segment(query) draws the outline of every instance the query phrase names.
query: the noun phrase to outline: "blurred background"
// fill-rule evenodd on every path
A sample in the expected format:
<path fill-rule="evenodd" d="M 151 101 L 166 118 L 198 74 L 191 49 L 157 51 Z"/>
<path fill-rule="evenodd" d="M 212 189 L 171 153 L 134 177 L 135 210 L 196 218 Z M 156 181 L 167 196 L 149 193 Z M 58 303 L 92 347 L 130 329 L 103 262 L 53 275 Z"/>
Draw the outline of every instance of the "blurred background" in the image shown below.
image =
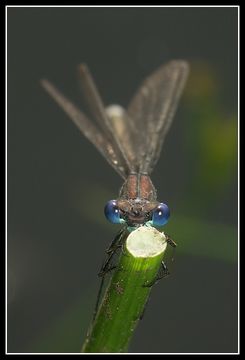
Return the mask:
<path fill-rule="evenodd" d="M 8 154 L 8 237 L 7 241 L 8 259 L 8 297 L 7 352 L 50 352 L 63 353 L 80 351 L 92 314 L 99 284 L 97 274 L 104 257 L 104 251 L 118 230 L 118 226 L 109 224 L 103 216 L 103 207 L 106 202 L 117 197 L 122 181 L 92 145 L 83 137 L 67 116 L 40 86 L 39 80 L 45 76 L 79 107 L 83 107 L 77 79 L 77 65 L 82 62 L 87 63 L 99 89 L 105 104 L 118 103 L 126 107 L 141 81 L 161 64 L 172 59 L 186 59 L 191 65 L 190 76 L 171 128 L 166 139 L 160 159 L 152 175 L 153 182 L 158 190 L 158 199 L 168 204 L 171 211 L 171 219 L 164 229 L 178 244 L 174 262 L 170 264 L 171 276 L 155 285 L 143 319 L 139 324 L 129 350 L 131 352 L 175 353 L 190 352 L 237 352 L 238 333 L 237 280 L 237 229 L 238 215 L 237 192 L 237 143 L 238 139 L 237 100 L 238 8 L 180 8 L 7 8 L 8 88 L 7 150 Z"/>

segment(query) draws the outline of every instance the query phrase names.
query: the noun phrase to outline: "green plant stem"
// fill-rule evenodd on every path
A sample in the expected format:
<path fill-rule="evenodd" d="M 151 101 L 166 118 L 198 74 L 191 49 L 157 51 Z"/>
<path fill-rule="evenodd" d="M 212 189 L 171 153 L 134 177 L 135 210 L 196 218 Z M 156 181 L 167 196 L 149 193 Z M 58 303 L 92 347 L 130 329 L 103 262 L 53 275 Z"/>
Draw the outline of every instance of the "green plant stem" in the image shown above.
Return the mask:
<path fill-rule="evenodd" d="M 151 227 L 141 227 L 130 233 L 126 241 L 116 269 L 107 288 L 91 330 L 88 335 L 82 348 L 82 352 L 93 353 L 109 353 L 114 352 L 119 353 L 126 352 L 130 341 L 139 320 L 143 313 L 151 290 L 151 286 L 146 286 L 152 284 L 157 276 L 165 250 L 167 246 L 166 239 L 164 234 Z"/>

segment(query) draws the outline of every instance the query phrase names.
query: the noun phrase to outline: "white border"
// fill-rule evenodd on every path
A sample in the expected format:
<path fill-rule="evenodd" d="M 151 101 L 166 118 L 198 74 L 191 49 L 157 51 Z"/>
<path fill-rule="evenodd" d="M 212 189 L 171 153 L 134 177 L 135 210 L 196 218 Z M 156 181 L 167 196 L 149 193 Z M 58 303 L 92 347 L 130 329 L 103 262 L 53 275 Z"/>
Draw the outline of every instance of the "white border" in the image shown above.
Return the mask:
<path fill-rule="evenodd" d="M 32 8 L 37 8 L 41 7 L 50 8 L 48 7 L 54 8 L 59 7 L 57 8 L 75 7 L 73 8 L 82 7 L 88 8 L 87 7 L 93 8 L 96 7 L 102 8 L 100 7 L 111 8 L 125 7 L 128 8 L 141 8 L 150 7 L 156 8 L 163 7 L 170 8 L 168 7 L 175 8 L 187 7 L 194 8 L 202 7 L 213 8 L 217 8 L 221 7 L 224 8 L 228 7 L 235 8 L 240 8 L 240 6 L 236 5 L 139 5 L 89 5 L 61 5 L 55 6 L 57 5 L 8 5 L 5 7 L 12 7 L 23 8 L 21 7 L 27 8 L 31 7 Z"/>
<path fill-rule="evenodd" d="M 6 237 L 5 242 L 5 273 L 5 324 L 6 328 L 5 335 L 5 350 L 7 355 L 7 349 L 7 258 L 7 207 L 7 8 L 6 6 L 5 13 L 5 17 L 6 25 L 5 32 L 6 30 L 5 39 L 5 95 L 5 112 L 6 116 L 5 121 L 6 126 L 5 133 L 6 146 L 5 163 L 5 184 L 6 188 L 5 193 L 5 207 L 6 205 L 5 220 Z"/>
<path fill-rule="evenodd" d="M 240 91 L 239 93 L 240 87 L 240 47 L 239 49 L 240 43 L 240 31 L 239 33 L 240 27 L 240 8 L 238 5 L 238 87 L 237 91 L 238 97 L 238 134 L 237 132 L 238 142 L 237 150 L 238 156 L 238 208 L 238 270 L 238 322 L 238 354 L 240 354 L 240 337 L 239 339 L 240 333 L 240 286 L 239 288 L 240 282 L 240 271 L 239 273 L 240 267 L 240 232 L 239 234 L 240 226 L 240 155 L 239 151 L 240 147 L 240 98 Z"/>

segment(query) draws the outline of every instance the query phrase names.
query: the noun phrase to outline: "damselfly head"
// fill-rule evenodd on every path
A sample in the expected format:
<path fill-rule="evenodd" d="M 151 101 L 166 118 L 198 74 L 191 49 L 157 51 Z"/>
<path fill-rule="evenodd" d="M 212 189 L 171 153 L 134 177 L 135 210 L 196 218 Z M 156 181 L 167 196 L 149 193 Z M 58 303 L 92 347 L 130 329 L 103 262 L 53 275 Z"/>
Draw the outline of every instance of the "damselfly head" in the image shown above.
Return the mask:
<path fill-rule="evenodd" d="M 108 201 L 104 208 L 104 212 L 106 217 L 109 222 L 116 224 L 121 224 L 126 223 L 130 227 L 138 227 L 146 224 L 149 225 L 158 227 L 166 224 L 169 218 L 170 214 L 169 208 L 166 204 L 155 201 L 150 201 L 143 199 L 135 198 L 137 199 L 126 199 L 112 200 Z"/>

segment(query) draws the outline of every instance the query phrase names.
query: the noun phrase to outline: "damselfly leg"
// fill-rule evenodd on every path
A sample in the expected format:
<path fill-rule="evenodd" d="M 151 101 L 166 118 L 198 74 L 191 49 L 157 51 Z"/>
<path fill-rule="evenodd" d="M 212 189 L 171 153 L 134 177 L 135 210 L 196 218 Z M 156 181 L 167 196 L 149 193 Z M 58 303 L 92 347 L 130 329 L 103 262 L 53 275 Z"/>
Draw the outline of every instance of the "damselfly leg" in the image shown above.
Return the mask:
<path fill-rule="evenodd" d="M 115 265 L 111 265 L 112 261 L 112 260 L 118 249 L 121 249 L 123 245 L 125 239 L 125 235 L 126 229 L 123 227 L 116 236 L 113 240 L 110 245 L 106 251 L 107 256 L 104 262 L 103 263 L 99 273 L 97 274 L 101 277 L 105 275 L 117 266 Z"/>
<path fill-rule="evenodd" d="M 125 239 L 125 233 L 127 233 L 126 229 L 123 227 L 115 237 L 106 251 L 107 256 L 105 260 L 102 265 L 102 266 L 98 275 L 101 279 L 100 287 L 97 296 L 96 303 L 93 315 L 93 321 L 95 320 L 101 300 L 103 293 L 103 291 L 105 280 L 106 275 L 116 268 L 116 265 L 112 265 L 112 260 L 118 249 L 121 249 L 124 243 Z"/>

